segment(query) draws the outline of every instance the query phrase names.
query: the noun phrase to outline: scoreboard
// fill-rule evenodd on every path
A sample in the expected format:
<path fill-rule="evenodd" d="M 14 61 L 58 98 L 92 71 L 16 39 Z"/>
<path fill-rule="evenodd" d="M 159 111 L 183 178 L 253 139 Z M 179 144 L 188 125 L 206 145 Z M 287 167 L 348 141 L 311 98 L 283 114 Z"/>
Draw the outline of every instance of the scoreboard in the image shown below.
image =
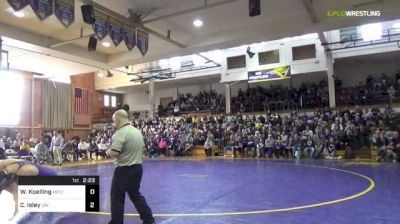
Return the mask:
<path fill-rule="evenodd" d="M 18 207 L 19 211 L 28 212 L 99 212 L 99 176 L 18 176 Z"/>

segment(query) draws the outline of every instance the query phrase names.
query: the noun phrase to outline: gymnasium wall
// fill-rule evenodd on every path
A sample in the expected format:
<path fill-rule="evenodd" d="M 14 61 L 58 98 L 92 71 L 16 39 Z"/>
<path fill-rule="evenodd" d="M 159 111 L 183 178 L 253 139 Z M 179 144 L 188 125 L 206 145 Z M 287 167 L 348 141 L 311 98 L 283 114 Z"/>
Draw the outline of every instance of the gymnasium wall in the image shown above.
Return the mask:
<path fill-rule="evenodd" d="M 0 126 L 0 136 L 15 136 L 19 131 L 24 137 L 28 138 L 33 136 L 37 138 L 41 136 L 42 131 L 53 131 L 42 127 L 42 111 L 41 107 L 42 91 L 41 87 L 42 83 L 42 79 L 32 79 L 32 74 L 28 72 L 17 71 L 13 71 L 16 75 L 20 75 L 23 79 L 22 86 L 23 91 L 22 96 L 22 106 L 20 112 L 20 120 L 18 124 L 13 126 Z M 92 92 L 94 92 L 89 104 L 89 112 L 86 114 L 78 114 L 74 113 L 74 119 L 77 115 L 88 119 L 89 125 L 74 125 L 74 128 L 66 130 L 62 130 L 65 134 L 64 138 L 68 139 L 74 136 L 86 137 L 90 131 L 93 113 L 101 112 L 104 92 L 94 91 L 94 83 L 93 74 L 89 73 L 75 76 L 71 76 L 71 84 L 72 88 L 78 87 L 88 89 Z M 122 105 L 122 94 L 115 94 L 117 97 L 117 104 Z M 33 110 L 33 127 L 31 124 L 31 118 L 32 108 Z M 34 88 L 32 93 L 32 80 L 34 84 Z M 12 93 L 10 93 L 10 97 L 12 97 Z M 33 103 L 32 100 L 32 94 L 33 96 Z"/>
<path fill-rule="evenodd" d="M 12 135 L 15 133 L 20 132 L 26 136 L 31 136 L 32 108 L 34 113 L 33 120 L 33 130 L 34 134 L 40 134 L 40 130 L 42 121 L 41 112 L 41 80 L 36 79 L 32 79 L 32 74 L 27 72 L 20 71 L 14 70 L 10 71 L 14 73 L 22 78 L 22 99 L 21 106 L 19 123 L 13 127 L 6 125 L 0 125 L 0 136 L 8 135 Z M 34 83 L 33 100 L 33 106 L 32 103 L 32 82 Z M 13 97 L 12 91 L 8 97 Z M 4 109 L 7 109 L 7 105 L 4 105 Z"/>
<path fill-rule="evenodd" d="M 311 37 L 287 38 L 269 42 L 262 44 L 255 44 L 251 45 L 251 51 L 254 53 L 270 51 L 279 51 L 279 62 L 265 65 L 260 65 L 258 56 L 256 55 L 251 58 L 246 54 L 247 46 L 237 47 L 238 48 L 227 49 L 222 52 L 221 75 L 222 82 L 231 82 L 243 80 L 248 80 L 248 71 L 256 71 L 275 68 L 281 66 L 290 65 L 291 74 L 300 74 L 318 72 L 326 71 L 326 58 L 325 53 L 320 41 L 314 33 Z M 315 58 L 311 58 L 299 60 L 294 60 L 292 49 L 298 47 L 308 45 L 315 45 Z M 244 55 L 246 59 L 246 66 L 242 68 L 228 69 L 227 61 L 226 58 L 231 57 L 238 56 L 240 55 Z"/>
<path fill-rule="evenodd" d="M 149 111 L 150 105 L 149 99 L 149 95 L 147 91 L 135 91 L 133 92 L 129 92 L 128 94 L 124 94 L 123 98 L 123 102 L 129 105 L 131 111 Z"/>

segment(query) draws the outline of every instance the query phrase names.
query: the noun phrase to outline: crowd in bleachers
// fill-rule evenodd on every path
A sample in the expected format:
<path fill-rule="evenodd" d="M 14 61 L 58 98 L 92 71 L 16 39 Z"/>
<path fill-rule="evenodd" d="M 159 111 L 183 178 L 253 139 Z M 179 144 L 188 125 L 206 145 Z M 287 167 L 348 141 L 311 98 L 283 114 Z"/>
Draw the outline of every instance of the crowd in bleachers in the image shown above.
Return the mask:
<path fill-rule="evenodd" d="M 339 159 L 334 153 L 338 150 L 345 150 L 345 158 L 353 158 L 353 150 L 369 150 L 373 145 L 378 153 L 377 160 L 394 161 L 399 160 L 400 150 L 400 140 L 398 131 L 392 128 L 391 120 L 397 114 L 389 107 L 383 111 L 376 107 L 369 110 L 357 107 L 352 111 L 345 109 L 341 109 L 335 112 L 326 107 L 322 110 L 318 109 L 311 114 L 293 112 L 289 114 L 268 113 L 260 116 L 247 116 L 243 115 L 229 116 L 208 116 L 198 117 L 194 116 L 144 119 L 132 120 L 132 124 L 142 132 L 146 143 L 146 155 L 149 157 L 190 155 L 197 144 L 203 146 L 206 156 L 221 155 L 227 156 L 230 150 L 233 157 L 237 157 L 240 152 L 240 157 L 277 158 L 300 158 L 304 157 L 316 159 L 320 158 Z M 87 138 L 75 137 L 62 143 L 62 153 L 64 161 L 74 161 L 106 158 L 105 151 L 109 148 L 115 128 L 110 125 L 102 130 L 93 130 Z M 54 137 L 60 135 L 54 132 L 53 136 L 43 135 L 39 143 L 33 139 L 23 139 L 19 133 L 14 139 L 7 137 L 0 138 L 0 157 L 15 156 L 21 158 L 29 158 L 40 163 L 52 163 L 54 157 L 53 150 Z"/>
<path fill-rule="evenodd" d="M 93 130 L 88 137 L 82 138 L 76 136 L 68 140 L 64 140 L 63 136 L 59 132 L 55 131 L 51 134 L 43 134 L 40 139 L 33 139 L 35 138 L 27 139 L 23 138 L 19 132 L 15 138 L 4 136 L 0 140 L 0 159 L 9 158 L 21 158 L 37 162 L 37 163 L 44 164 L 42 163 L 57 165 L 62 165 L 62 163 L 56 163 L 55 147 L 61 147 L 62 160 L 71 162 L 75 161 L 84 160 L 103 159 L 107 158 L 106 153 L 111 144 L 111 138 L 116 129 L 110 126 L 100 130 Z"/>
<path fill-rule="evenodd" d="M 223 95 L 219 94 L 212 90 L 209 92 L 205 91 L 201 91 L 198 95 L 193 96 L 193 95 L 188 93 L 186 94 L 178 94 L 177 99 L 169 103 L 165 108 L 161 105 L 158 108 L 158 112 L 159 116 L 176 115 L 187 112 L 210 111 L 214 113 L 223 112 L 225 111 L 225 99 Z"/>
<path fill-rule="evenodd" d="M 338 79 L 335 80 L 336 96 L 339 105 L 367 105 L 385 102 L 391 103 L 395 102 L 399 102 L 400 98 L 400 71 L 392 76 L 388 76 L 384 73 L 381 74 L 379 78 L 375 78 L 371 75 L 368 75 L 365 82 L 361 82 L 357 85 L 353 87 L 342 87 L 342 82 Z"/>
<path fill-rule="evenodd" d="M 232 112 L 250 112 L 265 111 L 269 110 L 273 111 L 280 110 L 291 110 L 304 109 L 319 108 L 329 106 L 328 84 L 325 80 L 321 80 L 318 84 L 314 83 L 302 83 L 299 88 L 289 87 L 284 87 L 279 85 L 268 88 L 264 88 L 260 86 L 250 87 L 245 91 L 241 89 L 238 90 L 237 97 L 232 97 Z"/>
<path fill-rule="evenodd" d="M 237 97 L 232 97 L 232 112 L 244 112 L 277 111 L 319 108 L 329 106 L 328 82 L 324 79 L 317 83 L 302 83 L 299 88 L 291 87 L 285 87 L 280 85 L 272 86 L 265 88 L 260 86 L 250 87 L 246 90 L 239 89 L 237 93 Z M 358 85 L 351 87 L 342 87 L 342 81 L 337 77 L 335 77 L 335 87 L 337 104 L 343 106 L 367 105 L 380 104 L 383 102 L 387 103 L 400 102 L 400 71 L 395 74 L 388 76 L 383 72 L 379 78 L 374 78 L 371 74 L 367 77 L 365 83 L 359 81 Z"/>
<path fill-rule="evenodd" d="M 388 159 L 397 160 L 400 149 L 398 131 L 390 129 L 392 117 L 395 115 L 390 107 L 383 111 L 376 107 L 369 110 L 363 110 L 358 107 L 353 111 L 343 109 L 333 113 L 330 109 L 316 110 L 312 115 L 293 113 L 285 115 L 274 113 L 269 113 L 263 116 L 222 116 L 174 118 L 159 118 L 143 120 L 135 120 L 133 125 L 140 129 L 144 135 L 146 142 L 149 156 L 169 155 L 170 151 L 176 155 L 188 155 L 195 145 L 202 145 L 207 156 L 211 156 L 217 152 L 226 156 L 228 151 L 232 151 L 232 156 L 236 157 L 239 151 L 242 157 L 246 156 L 275 158 L 286 157 L 291 157 L 299 159 L 304 156 L 316 159 L 324 156 L 329 159 L 336 159 L 335 150 L 345 150 L 346 158 L 352 158 L 353 150 L 369 150 L 371 145 L 376 146 L 379 152 L 378 159 Z"/>

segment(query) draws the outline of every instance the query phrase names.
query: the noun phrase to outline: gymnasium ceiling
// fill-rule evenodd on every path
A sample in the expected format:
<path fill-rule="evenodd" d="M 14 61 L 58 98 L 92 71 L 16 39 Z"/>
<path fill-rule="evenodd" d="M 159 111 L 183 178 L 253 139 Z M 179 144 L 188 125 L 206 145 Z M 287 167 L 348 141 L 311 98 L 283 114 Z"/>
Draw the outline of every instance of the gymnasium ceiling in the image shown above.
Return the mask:
<path fill-rule="evenodd" d="M 122 42 L 117 48 L 113 44 L 108 49 L 98 43 L 96 52 L 87 52 L 88 38 L 83 38 L 68 44 L 57 47 L 49 46 L 79 37 L 82 27 L 84 36 L 93 33 L 90 25 L 83 23 L 80 8 L 83 0 L 75 0 L 75 21 L 70 27 L 66 28 L 53 15 L 41 22 L 35 15 L 29 5 L 22 10 L 26 17 L 18 18 L 12 14 L 12 10 L 6 0 L 1 0 L 0 5 L 0 34 L 3 38 L 3 49 L 10 51 L 10 67 L 25 70 L 46 74 L 48 77 L 65 76 L 95 71 L 101 68 L 112 68 L 152 61 L 159 59 L 191 54 L 210 50 L 219 49 L 310 33 L 326 31 L 374 22 L 400 19 L 400 5 L 398 0 L 261 0 L 261 15 L 256 17 L 248 17 L 248 0 L 111 0 L 93 0 L 94 3 L 102 6 L 128 19 L 128 8 L 144 15 L 148 14 L 144 19 L 144 26 L 166 36 L 167 30 L 171 30 L 171 39 L 185 46 L 181 48 L 150 33 L 150 42 L 149 51 L 143 58 L 136 46 L 130 53 Z M 381 10 L 381 17 L 330 17 L 326 16 L 328 10 Z M 210 5 L 222 3 L 218 6 L 204 9 L 162 19 L 156 19 L 161 16 L 173 14 L 185 10 L 201 7 L 206 3 Z M 196 28 L 192 25 L 192 21 L 197 18 L 203 19 L 204 25 L 200 28 Z M 106 39 L 111 41 L 107 35 Z"/>

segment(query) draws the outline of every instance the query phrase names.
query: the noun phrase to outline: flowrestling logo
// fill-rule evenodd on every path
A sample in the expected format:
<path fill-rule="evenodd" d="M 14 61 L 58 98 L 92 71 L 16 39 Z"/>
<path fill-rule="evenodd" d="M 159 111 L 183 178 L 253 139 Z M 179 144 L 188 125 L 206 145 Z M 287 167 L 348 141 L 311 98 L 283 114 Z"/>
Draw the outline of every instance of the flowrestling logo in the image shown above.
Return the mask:
<path fill-rule="evenodd" d="M 327 12 L 327 16 L 330 17 L 378 17 L 382 14 L 381 13 L 380 11 L 357 11 L 351 10 L 353 11 L 339 10 L 328 10 Z"/>

